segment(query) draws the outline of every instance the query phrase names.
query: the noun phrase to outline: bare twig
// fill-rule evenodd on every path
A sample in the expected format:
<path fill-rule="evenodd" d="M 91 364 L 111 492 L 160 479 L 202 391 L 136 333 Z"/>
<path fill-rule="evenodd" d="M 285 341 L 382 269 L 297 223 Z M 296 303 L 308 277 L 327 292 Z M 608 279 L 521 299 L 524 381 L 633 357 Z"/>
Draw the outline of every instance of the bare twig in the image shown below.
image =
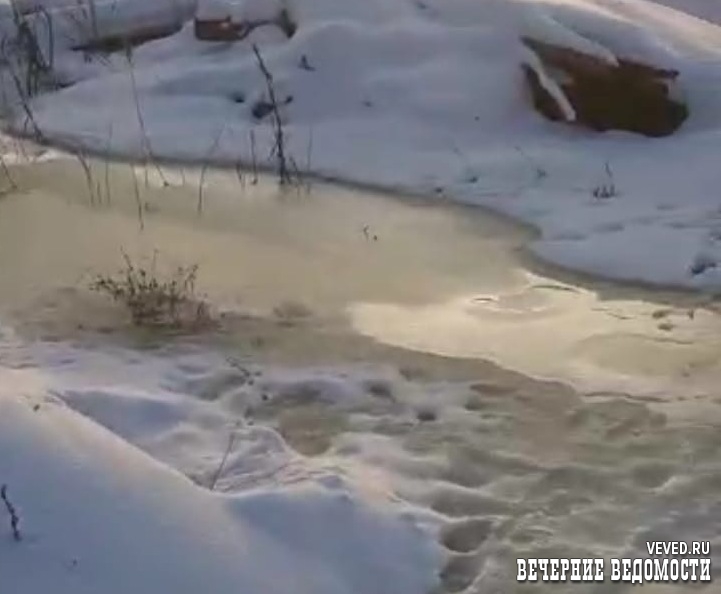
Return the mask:
<path fill-rule="evenodd" d="M 28 122 L 32 126 L 35 138 L 38 142 L 43 143 L 45 142 L 45 137 L 40 128 L 35 118 L 27 96 L 20 80 L 12 65 L 8 64 L 8 70 L 15 86 L 21 106 L 25 114 L 26 118 L 24 127 L 27 127 Z"/>
<path fill-rule="evenodd" d="M 37 29 L 33 25 L 37 23 L 37 19 L 29 18 L 19 10 L 15 0 L 11 2 L 12 15 L 17 35 L 12 41 L 16 63 L 25 67 L 25 85 L 22 94 L 26 98 L 31 97 L 38 92 L 43 75 L 49 73 L 52 65 L 54 48 L 52 45 L 54 36 L 52 22 L 49 13 L 43 8 L 37 10 L 35 14 L 40 14 L 46 21 L 48 29 L 48 36 L 51 44 L 48 50 L 48 57 L 47 61 L 40 46 Z M 3 52 L 7 56 L 7 52 Z"/>
<path fill-rule="evenodd" d="M 22 537 L 19 526 L 20 522 L 20 518 L 15 507 L 10 500 L 7 491 L 7 485 L 4 483 L 0 489 L 0 497 L 4 503 L 7 511 L 10 517 L 10 522 L 14 540 L 17 542 L 21 541 Z"/>
<path fill-rule="evenodd" d="M 9 190 L 14 190 L 18 187 L 14 179 L 6 162 L 4 152 L 5 148 L 3 145 L 0 149 L 0 167 L 5 175 L 9 182 L 10 186 Z"/>
<path fill-rule="evenodd" d="M 207 170 L 211 163 L 212 156 L 219 145 L 225 126 L 224 126 L 219 129 L 210 146 L 205 158 L 201 169 L 198 189 L 197 214 L 202 214 L 203 209 L 204 189 L 205 175 L 206 177 Z"/>
<path fill-rule="evenodd" d="M 98 39 L 100 37 L 97 18 L 97 14 L 95 0 L 76 0 L 76 6 L 61 10 L 64 17 L 75 25 L 80 34 L 84 37 L 85 44 Z"/>
<path fill-rule="evenodd" d="M 155 168 L 163 184 L 167 187 L 169 184 L 162 170 L 154 156 L 140 102 L 136 79 L 135 77 L 131 46 L 127 44 L 125 53 L 128 64 L 134 103 L 137 117 L 141 133 L 141 138 L 143 153 L 143 163 L 145 170 L 145 183 L 147 188 L 149 183 L 147 169 L 148 160 L 150 160 Z"/>
<path fill-rule="evenodd" d="M 614 183 L 614 175 L 609 161 L 607 160 L 605 163 L 605 170 L 608 177 L 611 182 Z"/>
<path fill-rule="evenodd" d="M 257 185 L 258 181 L 258 172 L 256 150 L 256 146 L 255 133 L 253 129 L 249 130 L 252 165 L 253 178 L 250 183 L 253 185 Z"/>
<path fill-rule="evenodd" d="M 112 146 L 113 128 L 112 121 L 109 125 L 108 134 L 108 140 L 106 148 L 104 167 L 104 177 L 106 200 L 109 205 L 112 201 L 111 187 L 110 180 L 110 163 L 109 154 Z"/>
<path fill-rule="evenodd" d="M 237 435 L 237 427 L 235 427 L 230 434 L 228 440 L 226 448 L 223 456 L 218 467 L 215 472 L 209 485 L 209 490 L 213 491 L 222 475 L 229 456 L 232 451 Z"/>
<path fill-rule="evenodd" d="M 17 7 L 16 0 L 12 0 L 11 6 L 15 35 L 11 37 L 4 37 L 0 43 L 0 51 L 2 59 L 15 89 L 15 93 L 25 115 L 25 130 L 30 123 L 37 141 L 43 142 L 45 139 L 35 118 L 30 105 L 29 99 L 39 91 L 42 84 L 52 69 L 54 58 L 54 35 L 52 19 L 46 9 L 41 7 L 34 12 L 34 16 L 28 17 Z M 40 46 L 37 24 L 39 20 L 37 15 L 45 19 L 49 43 L 47 50 L 47 58 Z"/>
<path fill-rule="evenodd" d="M 269 101 L 269 105 L 273 120 L 274 136 L 274 146 L 271 152 L 276 158 L 278 180 L 281 185 L 285 185 L 293 181 L 286 153 L 286 140 L 283 121 L 280 112 L 279 105 L 275 91 L 274 79 L 263 59 L 261 54 L 256 44 L 253 44 L 252 48 L 254 53 L 260 70 L 264 78 Z"/>
<path fill-rule="evenodd" d="M 243 190 L 245 189 L 245 177 L 242 170 L 242 165 L 240 162 L 236 162 L 234 166 L 235 173 L 239 183 L 240 183 Z"/>
<path fill-rule="evenodd" d="M 605 171 L 608 182 L 595 187 L 592 192 L 593 197 L 599 199 L 609 199 L 617 197 L 620 193 L 618 188 L 615 183 L 614 175 L 610 165 L 609 161 L 605 161 Z"/>
<path fill-rule="evenodd" d="M 93 37 L 96 39 L 99 37 L 99 33 L 97 17 L 96 9 L 95 0 L 87 0 L 88 10 L 89 14 L 89 18 L 92 30 Z"/>
<path fill-rule="evenodd" d="M 80 164 L 84 174 L 89 196 L 90 204 L 95 205 L 95 193 L 93 180 L 92 169 L 86 156 L 82 151 L 79 150 L 74 153 L 76 158 Z"/>
<path fill-rule="evenodd" d="M 313 140 L 314 141 L 313 129 L 312 126 L 309 130 L 309 134 L 307 147 L 306 154 L 306 169 L 305 173 L 306 179 L 306 192 L 310 193 L 312 185 L 311 179 L 312 167 Z"/>
<path fill-rule="evenodd" d="M 48 54 L 47 59 L 40 65 L 47 71 L 52 71 L 54 64 L 55 38 L 53 19 L 45 6 L 40 6 L 39 12 L 44 18 L 46 23 L 48 34 Z"/>
<path fill-rule="evenodd" d="M 13 147 L 16 153 L 21 156 L 23 160 L 27 162 L 31 160 L 31 155 L 29 155 L 24 142 L 21 137 L 17 136 L 12 138 Z"/>
<path fill-rule="evenodd" d="M 140 191 L 139 185 L 135 168 L 135 167 L 131 162 L 130 167 L 133 180 L 134 192 L 140 229 L 143 231 L 145 227 L 144 220 L 144 211 Z"/>

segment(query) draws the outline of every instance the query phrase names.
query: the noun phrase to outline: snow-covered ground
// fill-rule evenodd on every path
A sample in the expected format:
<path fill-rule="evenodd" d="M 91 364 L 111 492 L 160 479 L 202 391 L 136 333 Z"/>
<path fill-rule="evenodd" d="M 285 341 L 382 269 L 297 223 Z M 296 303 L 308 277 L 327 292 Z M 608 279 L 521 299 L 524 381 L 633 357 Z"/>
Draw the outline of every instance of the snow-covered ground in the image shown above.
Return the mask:
<path fill-rule="evenodd" d="M 532 247 L 543 258 L 577 269 L 606 276 L 691 287 L 716 288 L 721 281 L 721 205 L 717 159 L 721 133 L 721 29 L 711 22 L 721 11 L 715 2 L 667 2 L 711 20 L 703 20 L 646 0 L 400 0 L 365 2 L 354 0 L 295 0 L 287 3 L 299 29 L 290 41 L 272 25 L 255 30 L 248 39 L 234 44 L 197 42 L 190 24 L 174 36 L 142 46 L 132 56 L 132 67 L 124 55 L 87 63 L 82 55 L 65 50 L 56 34 L 55 68 L 63 80 L 90 79 L 65 90 L 37 98 L 32 107 L 43 134 L 61 143 L 134 156 L 144 155 L 230 163 L 251 161 L 250 131 L 255 131 L 258 159 L 265 160 L 272 139 L 269 122 L 256 123 L 250 111 L 266 90 L 250 46 L 257 42 L 273 74 L 280 98 L 293 97 L 285 109 L 290 151 L 302 168 L 333 176 L 418 191 L 491 207 L 538 226 L 543 235 Z M 525 58 L 518 36 L 528 34 L 612 59 L 617 54 L 680 70 L 679 85 L 692 114 L 676 136 L 654 140 L 623 133 L 592 133 L 545 121 L 531 109 L 519 65 Z M 237 20 L 271 15 L 279 7 L 275 0 L 213 4 L 213 13 L 232 14 Z M 613 183 L 619 194 L 609 199 L 594 198 L 593 189 Z M 115 3 L 118 14 L 133 15 L 138 3 Z"/>
<path fill-rule="evenodd" d="M 598 393 L 585 399 L 557 384 L 542 384 L 508 373 L 474 382 L 433 376 L 429 369 L 360 364 L 305 368 L 229 359 L 216 350 L 189 344 L 141 352 L 100 343 L 91 349 L 59 342 L 28 342 L 0 324 L 0 479 L 20 516 L 21 542 L 14 542 L 4 505 L 0 513 L 0 582 L 23 594 L 237 591 L 277 594 L 427 594 L 439 585 L 442 592 L 515 592 L 515 557 L 643 554 L 646 540 L 709 540 L 718 566 L 720 442 L 714 416 L 679 420 L 629 395 Z M 253 121 L 251 107 L 266 91 L 250 47 L 256 42 L 273 72 L 280 96 L 294 98 L 284 109 L 292 156 L 314 173 L 400 188 L 494 208 L 536 225 L 543 233 L 532 249 L 545 258 L 577 269 L 615 277 L 712 289 L 721 283 L 721 203 L 717 160 L 721 141 L 721 29 L 715 25 L 721 11 L 704 2 L 663 1 L 691 11 L 703 20 L 642 0 L 288 0 L 299 31 L 290 41 L 269 25 L 237 45 L 196 42 L 190 24 L 172 36 L 102 60 L 69 50 L 90 35 L 76 12 L 53 30 L 55 76 L 72 87 L 35 98 L 31 109 L 45 137 L 65 145 L 132 156 L 249 163 L 253 147 L 264 161 L 272 138 L 268 124 Z M 692 117 L 674 137 L 654 141 L 621 133 L 593 134 L 542 120 L 532 110 L 521 83 L 519 35 L 527 33 L 612 59 L 618 53 L 678 69 Z M 141 22 L 165 24 L 189 18 L 193 2 L 120 0 L 97 5 L 95 29 L 111 35 Z M 355 311 L 370 336 L 387 332 L 402 346 L 425 338 L 400 336 L 381 311 Z M 252 0 L 227 8 L 237 19 L 274 14 L 275 0 Z M 620 192 L 610 199 L 593 198 L 593 188 L 612 182 Z M 202 8 L 221 15 L 228 4 L 201 0 Z M 73 3 L 37 0 L 62 14 Z M 676 395 L 679 407 L 694 407 L 694 395 Z M 578 592 L 578 588 L 551 584 L 548 592 Z M 624 592 L 624 584 L 604 584 L 604 592 Z M 628 344 L 620 341 L 617 358 L 626 358 Z M 26 123 L 18 110 L 15 127 Z"/>
<path fill-rule="evenodd" d="M 718 2 L 711 0 L 650 0 L 652 1 L 692 15 L 711 22 L 721 24 L 721 7 Z"/>
<path fill-rule="evenodd" d="M 45 592 L 196 592 L 202 587 L 220 593 L 245 590 L 279 593 L 427 594 L 440 578 L 443 592 L 527 592 L 515 580 L 516 557 L 644 555 L 646 540 L 710 540 L 715 562 L 719 551 L 719 505 L 716 497 L 721 443 L 716 426 L 680 423 L 629 398 L 617 396 L 585 400 L 556 384 L 543 385 L 506 373 L 480 381 L 444 380 L 430 375 L 420 381 L 390 365 L 354 365 L 297 369 L 227 359 L 220 353 L 190 346 L 142 352 L 107 346 L 88 350 L 59 343 L 24 343 L 7 332 L 0 345 L 0 476 L 21 516 L 22 542 L 13 542 L 7 517 L 0 516 L 0 565 L 4 581 L 25 594 Z M 579 592 L 577 585 L 551 583 L 534 592 Z M 606 583 L 604 592 L 621 593 L 627 585 Z"/>
<path fill-rule="evenodd" d="M 161 592 L 190 593 L 209 591 L 220 594 L 242 591 L 278 593 L 377 594 L 393 583 L 393 593 L 418 594 L 429 591 L 436 583 L 441 554 L 415 516 L 390 507 L 384 492 L 365 498 L 334 470 L 316 471 L 288 449 L 275 431 L 230 423 L 235 415 L 219 415 L 209 404 L 182 396 L 173 385 L 149 384 L 147 378 L 163 378 L 146 364 L 141 371 L 137 354 L 110 352 L 99 358 L 52 347 L 37 360 L 23 359 L 22 348 L 4 333 L 0 348 L 0 479 L 20 519 L 20 542 L 15 542 L 4 504 L 0 524 L 0 572 L 7 591 L 33 594 Z M 53 375 L 72 368 L 80 360 L 91 366 L 74 370 L 82 374 L 64 387 Z M 194 481 L 136 449 L 118 434 L 188 474 L 198 470 Z M 236 431 L 236 443 L 224 467 L 220 465 L 231 432 Z M 113 432 L 63 405 L 63 399 Z M 178 367 L 194 378 L 189 361 L 179 360 Z M 146 381 L 127 384 L 128 373 Z M 103 387 L 112 377 L 115 388 Z M 217 481 L 211 477 L 221 468 Z"/>

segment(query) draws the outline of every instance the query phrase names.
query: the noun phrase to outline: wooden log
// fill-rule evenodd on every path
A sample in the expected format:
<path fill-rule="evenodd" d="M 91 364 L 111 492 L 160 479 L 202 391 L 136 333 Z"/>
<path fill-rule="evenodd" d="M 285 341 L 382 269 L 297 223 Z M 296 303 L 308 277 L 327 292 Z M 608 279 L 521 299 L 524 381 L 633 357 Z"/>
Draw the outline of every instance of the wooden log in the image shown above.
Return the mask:
<path fill-rule="evenodd" d="M 235 22 L 229 16 L 222 19 L 200 19 L 196 17 L 194 23 L 196 39 L 207 41 L 222 41 L 229 42 L 242 40 L 246 37 L 255 29 L 262 26 L 272 25 L 277 26 L 289 39 L 296 33 L 297 26 L 286 9 L 282 9 L 275 18 L 269 19 Z"/>
<path fill-rule="evenodd" d="M 615 130 L 624 130 L 651 136 L 666 136 L 677 130 L 688 117 L 688 109 L 685 104 L 670 97 L 669 86 L 679 75 L 678 71 L 654 66 L 623 58 L 617 60 L 618 64 L 613 64 L 596 56 L 585 54 L 579 51 L 525 37 L 521 40 L 529 50 L 535 53 L 549 76 L 556 81 L 576 114 L 576 124 L 598 131 Z M 532 68 L 524 65 L 525 80 L 530 89 L 535 109 L 553 122 L 564 119 L 555 99 L 542 85 L 538 75 Z M 553 72 L 561 74 L 554 77 Z"/>

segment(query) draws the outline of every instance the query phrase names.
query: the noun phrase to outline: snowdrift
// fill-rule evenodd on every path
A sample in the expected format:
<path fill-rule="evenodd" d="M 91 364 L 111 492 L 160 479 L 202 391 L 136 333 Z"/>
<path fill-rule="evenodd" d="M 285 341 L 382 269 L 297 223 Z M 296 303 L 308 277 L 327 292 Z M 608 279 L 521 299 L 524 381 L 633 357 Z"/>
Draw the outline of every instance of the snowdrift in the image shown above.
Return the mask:
<path fill-rule="evenodd" d="M 282 594 L 376 594 L 392 583 L 395 593 L 417 594 L 433 588 L 438 560 L 436 551 L 418 527 L 379 505 L 362 502 L 338 482 L 305 482 L 292 486 L 258 488 L 235 495 L 210 492 L 144 454 L 110 432 L 67 408 L 62 402 L 48 393 L 41 376 L 30 370 L 1 369 L 0 374 L 0 479 L 20 517 L 21 541 L 14 542 L 4 507 L 0 531 L 0 575 L 10 591 L 31 594 L 51 591 L 59 594 L 151 592 L 194 593 L 208 591 L 220 594 L 243 591 Z"/>

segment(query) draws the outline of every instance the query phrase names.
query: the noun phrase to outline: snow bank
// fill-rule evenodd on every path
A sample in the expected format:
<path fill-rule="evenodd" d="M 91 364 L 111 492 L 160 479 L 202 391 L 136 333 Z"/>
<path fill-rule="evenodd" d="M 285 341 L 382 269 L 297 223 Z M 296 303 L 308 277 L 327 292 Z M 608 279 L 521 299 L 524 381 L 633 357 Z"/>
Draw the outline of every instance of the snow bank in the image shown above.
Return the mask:
<path fill-rule="evenodd" d="M 300 369 L 229 362 L 219 353 L 193 347 L 138 352 L 99 346 L 90 351 L 58 343 L 24 345 L 0 339 L 0 482 L 6 482 L 22 516 L 23 542 L 12 542 L 7 523 L 0 520 L 0 564 L 3 580 L 25 594 L 161 592 L 249 592 L 347 594 L 454 592 L 527 592 L 515 579 L 516 557 L 644 556 L 647 540 L 710 540 L 714 567 L 720 562 L 718 482 L 721 474 L 718 405 L 669 393 L 669 403 L 697 413 L 680 421 L 637 400 L 611 394 L 585 399 L 557 384 L 543 384 L 492 369 L 477 382 L 441 380 L 442 364 L 422 381 L 413 381 L 392 366 L 361 365 Z M 432 591 L 441 559 L 422 526 L 430 526 L 447 563 L 440 575 L 442 589 Z M 233 434 L 234 440 L 214 493 L 193 484 L 209 485 Z M 576 594 L 576 584 L 540 584 L 538 592 Z M 133 448 L 121 437 L 132 442 L 160 462 Z M 388 509 L 388 497 L 405 502 Z"/>
<path fill-rule="evenodd" d="M 0 368 L 0 477 L 20 515 L 21 542 L 13 541 L 3 512 L 0 524 L 0 575 L 11 591 L 29 594 L 52 592 L 60 594 L 151 592 L 197 593 L 204 590 L 216 593 L 247 592 L 327 594 L 376 594 L 392 583 L 394 593 L 419 594 L 433 587 L 438 558 L 422 531 L 412 521 L 390 513 L 381 503 L 364 503 L 340 481 L 305 481 L 294 486 L 257 488 L 238 494 L 210 493 L 72 410 L 48 393 L 47 378 L 35 370 Z"/>
<path fill-rule="evenodd" d="M 311 168 L 320 174 L 452 197 L 465 202 L 488 206 L 538 226 L 543 236 L 532 246 L 536 253 L 564 266 L 617 278 L 708 289 L 721 286 L 721 206 L 716 155 L 721 141 L 721 27 L 646 0 L 373 0 L 295 0 L 287 4 L 299 30 L 289 41 L 271 25 L 256 30 L 247 40 L 234 44 L 204 44 L 195 40 L 190 25 L 171 38 L 147 44 L 134 52 L 132 78 L 127 63 L 113 58 L 108 65 L 87 64 L 59 50 L 66 78 L 91 79 L 34 101 L 35 115 L 46 136 L 65 144 L 137 156 L 151 151 L 155 156 L 224 163 L 247 162 L 251 159 L 250 132 L 255 131 L 258 155 L 263 160 L 272 147 L 270 123 L 254 121 L 252 106 L 266 91 L 250 47 L 258 42 L 274 75 L 279 97 L 292 99 L 285 109 L 290 153 L 303 163 L 312 136 Z M 621 133 L 593 134 L 544 121 L 531 109 L 519 66 L 526 59 L 518 37 L 528 35 L 591 53 L 613 63 L 619 55 L 682 71 L 678 83 L 692 114 L 680 132 L 670 139 L 650 140 Z M 227 3 L 228 10 L 270 13 L 284 5 L 270 0 L 260 3 Z M 594 190 L 606 184 L 617 188 L 610 200 L 594 198 Z M 137 117 L 133 78 L 148 138 L 143 139 Z"/>

